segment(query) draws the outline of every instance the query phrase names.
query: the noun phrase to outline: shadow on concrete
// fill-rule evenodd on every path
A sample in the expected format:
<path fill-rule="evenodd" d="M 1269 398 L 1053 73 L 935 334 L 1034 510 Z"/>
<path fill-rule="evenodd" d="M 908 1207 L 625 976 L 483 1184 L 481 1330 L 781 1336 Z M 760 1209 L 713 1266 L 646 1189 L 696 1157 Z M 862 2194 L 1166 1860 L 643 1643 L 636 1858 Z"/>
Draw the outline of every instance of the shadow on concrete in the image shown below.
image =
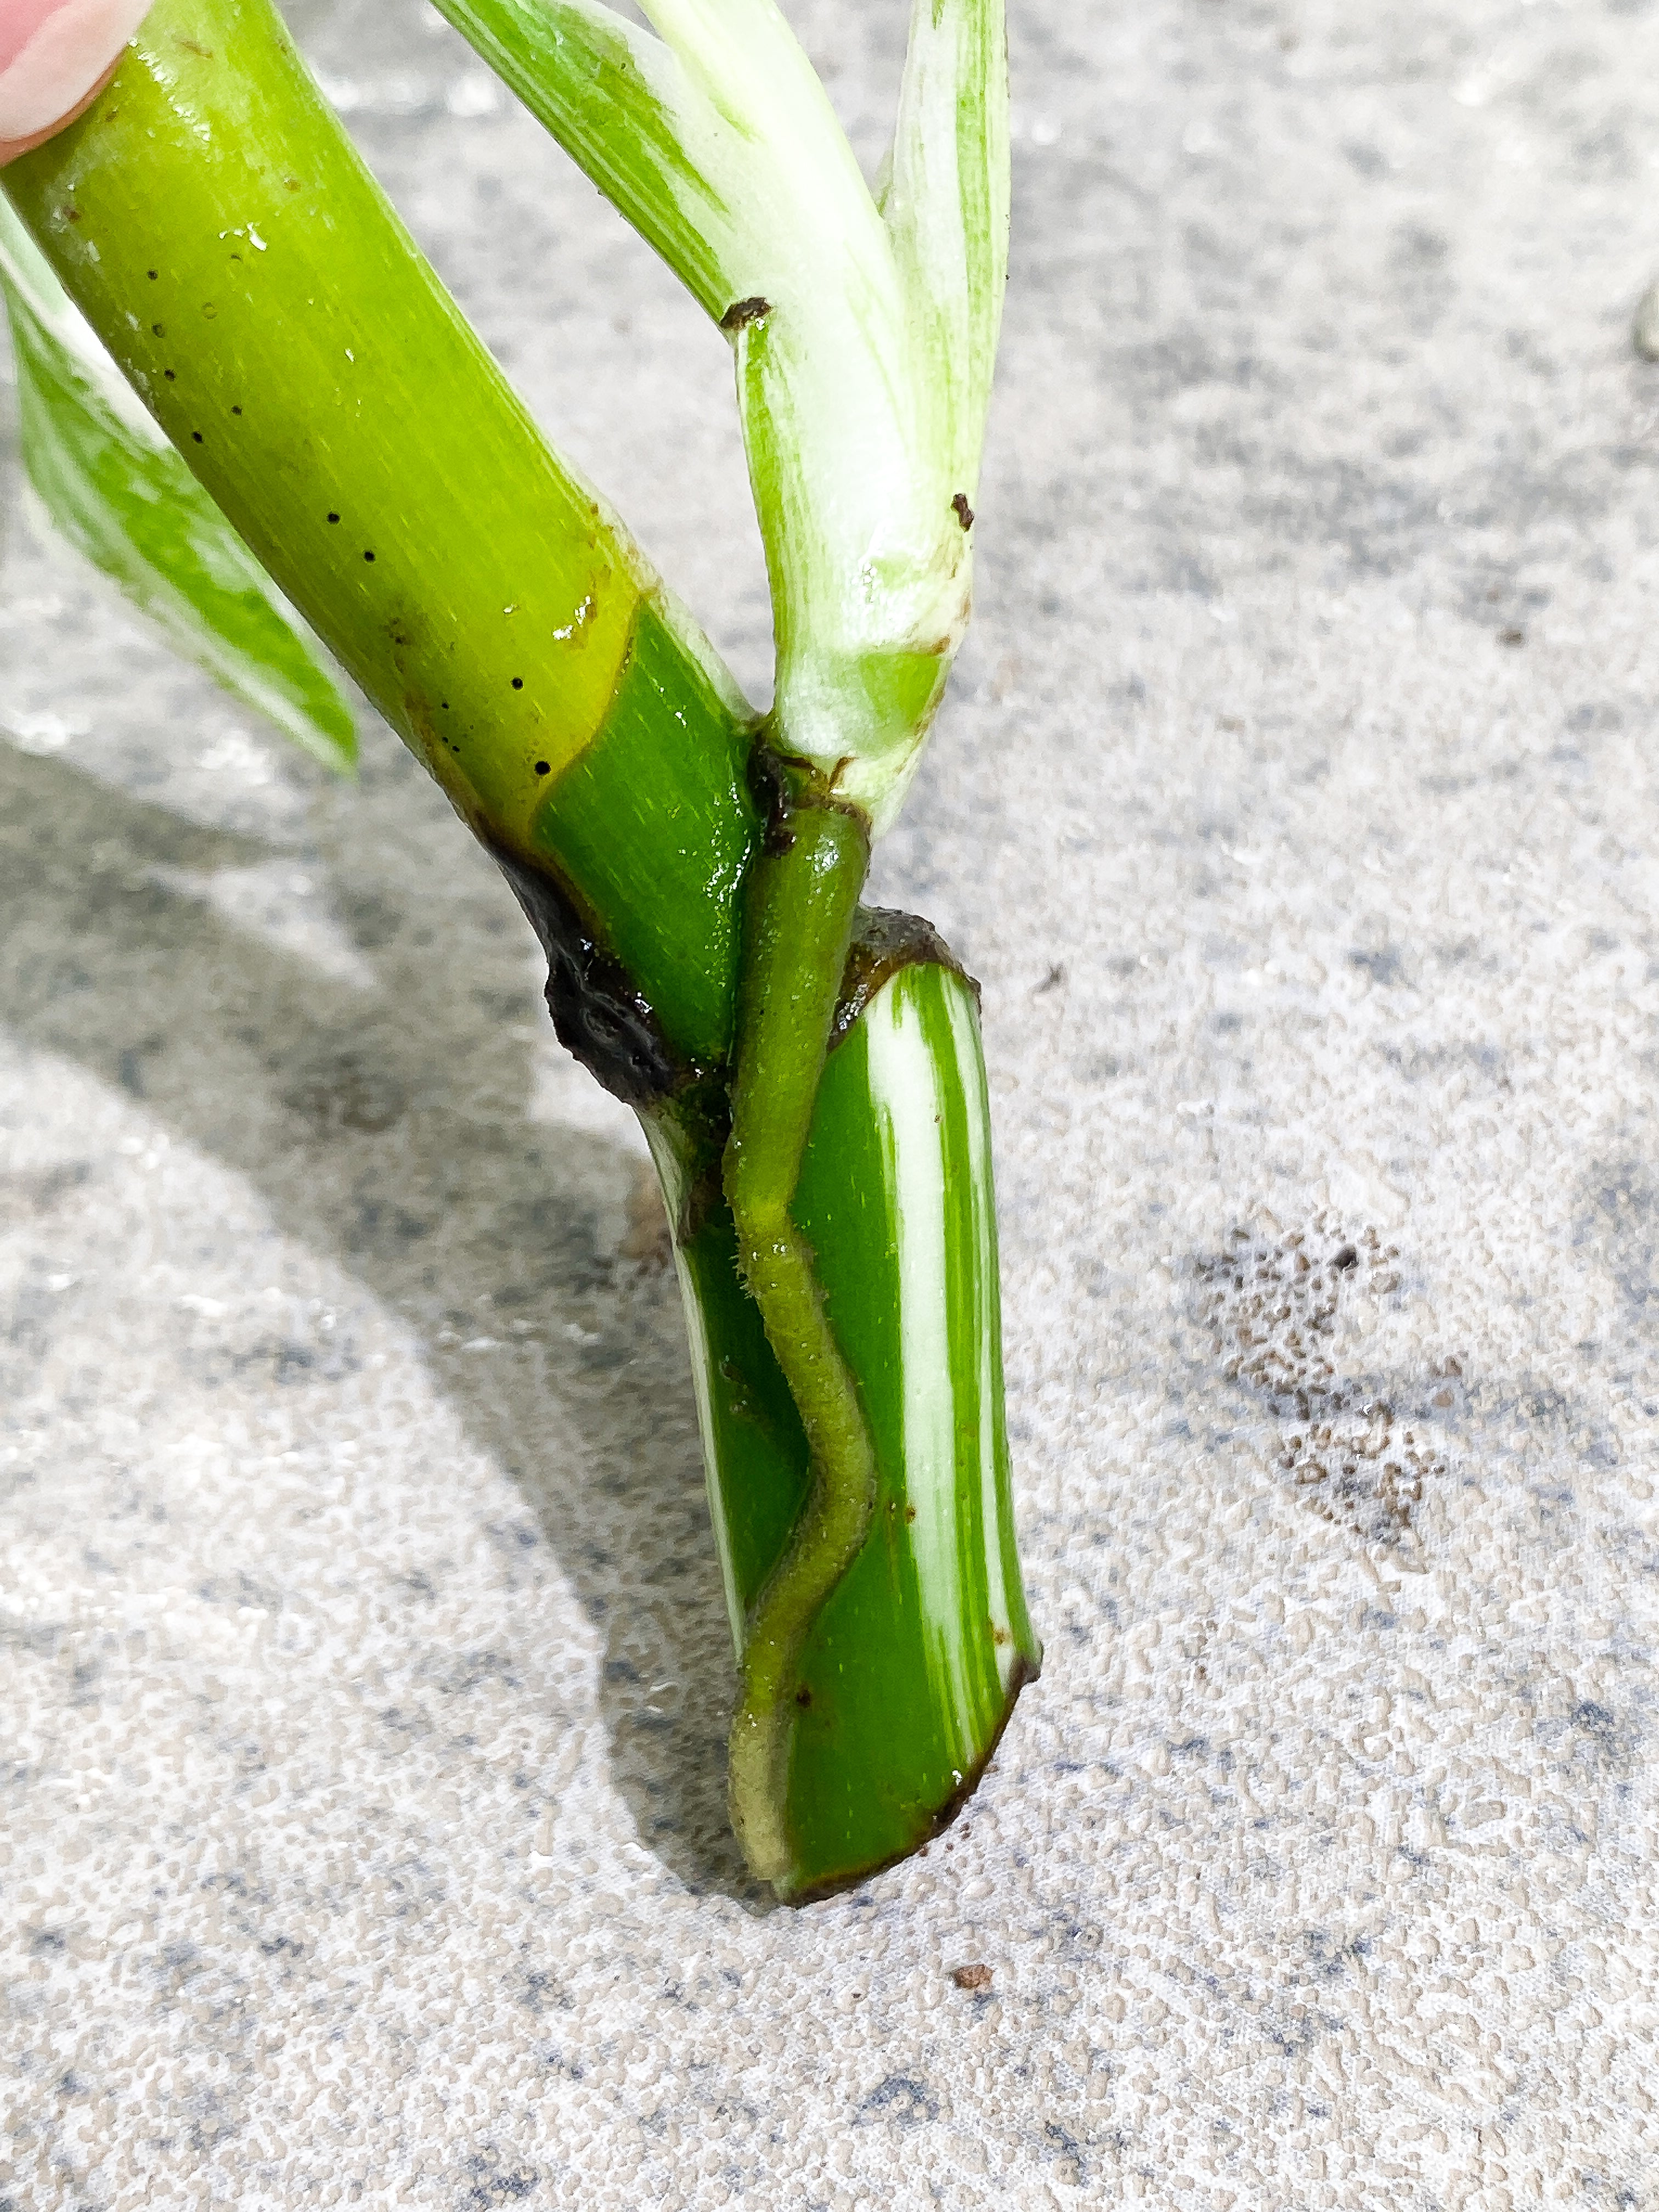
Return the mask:
<path fill-rule="evenodd" d="M 535 1515 L 515 1540 L 548 1542 L 604 1640 L 599 1699 L 613 1769 L 645 1844 L 685 1883 L 757 1902 L 726 1820 L 724 1734 L 735 1684 L 673 1277 L 608 1251 L 596 1194 L 632 1170 L 606 1140 L 528 1122 L 532 1023 L 547 1018 L 532 992 L 527 932 L 508 891 L 411 762 L 375 741 L 360 787 L 319 797 L 317 830 L 335 906 L 375 977 L 373 988 L 353 988 L 229 922 L 157 877 L 269 860 L 270 847 L 154 809 L 68 764 L 0 748 L 0 1017 L 31 1044 L 66 1056 L 139 1097 L 161 1122 L 250 1179 L 285 1234 L 340 1262 L 424 1337 L 429 1366 L 475 1440 L 508 1473 Z M 535 1358 L 469 1358 L 459 1342 L 520 1318 L 532 1324 Z"/>

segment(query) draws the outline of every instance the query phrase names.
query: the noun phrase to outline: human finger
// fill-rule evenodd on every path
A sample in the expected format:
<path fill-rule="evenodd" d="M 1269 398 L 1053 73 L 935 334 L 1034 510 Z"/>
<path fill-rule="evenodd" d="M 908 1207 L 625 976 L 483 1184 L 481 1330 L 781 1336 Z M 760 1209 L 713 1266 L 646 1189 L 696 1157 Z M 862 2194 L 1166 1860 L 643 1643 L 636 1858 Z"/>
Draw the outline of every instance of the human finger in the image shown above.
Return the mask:
<path fill-rule="evenodd" d="M 0 166 L 48 138 L 89 106 L 112 73 L 122 51 L 148 11 L 152 0 L 0 0 Z"/>

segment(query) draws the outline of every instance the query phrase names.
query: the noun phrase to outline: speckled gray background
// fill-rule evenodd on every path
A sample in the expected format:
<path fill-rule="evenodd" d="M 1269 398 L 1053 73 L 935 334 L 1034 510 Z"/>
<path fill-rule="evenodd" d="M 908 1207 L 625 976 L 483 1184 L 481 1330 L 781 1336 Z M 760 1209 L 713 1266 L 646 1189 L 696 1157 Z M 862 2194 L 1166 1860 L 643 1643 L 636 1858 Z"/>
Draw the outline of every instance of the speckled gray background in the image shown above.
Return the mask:
<path fill-rule="evenodd" d="M 1139 2202 L 1192 2212 L 1659 2206 L 1654 2100 L 1659 1232 L 1656 929 L 1659 372 L 1629 349 L 1630 311 L 1659 264 L 1659 10 L 1641 4 L 1174 0 L 1083 9 L 1016 0 L 1017 237 L 1006 349 L 981 515 L 980 620 L 914 805 L 880 861 L 884 893 L 932 914 L 983 979 L 995 1079 L 1019 1517 L 1048 1666 L 963 1826 L 857 1896 L 790 1914 L 745 1888 L 721 1819 L 720 1737 L 732 1683 L 678 1319 L 630 1128 L 553 1050 L 517 911 L 417 772 L 374 729 L 356 790 L 324 784 L 147 641 L 8 497 L 0 609 L 0 1978 L 5 1995 L 0 2201 L 14 2212 L 172 2206 L 1054 2208 Z M 546 422 L 617 501 L 757 689 L 766 682 L 767 612 L 719 337 L 433 18 L 398 0 L 304 1 L 295 21 L 372 161 Z M 897 5 L 817 0 L 798 18 L 866 156 L 878 153 L 902 32 Z"/>

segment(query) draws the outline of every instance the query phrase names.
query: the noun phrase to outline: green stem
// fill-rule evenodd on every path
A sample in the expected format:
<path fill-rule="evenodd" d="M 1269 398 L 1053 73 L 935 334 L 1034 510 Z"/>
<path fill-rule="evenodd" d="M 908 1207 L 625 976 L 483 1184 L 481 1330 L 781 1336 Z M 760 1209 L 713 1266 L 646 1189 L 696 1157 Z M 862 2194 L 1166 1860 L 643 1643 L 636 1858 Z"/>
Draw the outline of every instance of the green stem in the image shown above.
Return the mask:
<path fill-rule="evenodd" d="M 765 844 L 748 881 L 732 1133 L 724 1158 L 724 1185 L 735 1229 L 739 1270 L 793 1397 L 809 1448 L 812 1480 L 787 1551 L 754 1605 L 742 1656 L 743 1691 L 731 1741 L 731 1803 L 734 1826 L 755 1871 L 774 1883 L 786 1880 L 793 1861 L 784 1818 L 791 1729 L 802 1653 L 817 1614 L 856 1555 L 868 1529 L 875 1489 L 874 1449 L 854 1379 L 830 1323 L 811 1253 L 791 1214 L 870 854 L 867 826 L 861 816 L 830 796 L 817 776 L 771 759 L 777 790 Z"/>
<path fill-rule="evenodd" d="M 885 970 L 879 989 L 835 1011 L 868 847 L 861 819 L 787 774 L 779 829 L 795 842 L 766 855 L 745 778 L 753 726 L 708 649 L 667 601 L 636 547 L 550 448 L 416 252 L 301 64 L 268 0 L 158 0 L 106 91 L 69 131 L 6 169 L 0 182 L 92 326 L 235 529 L 497 856 L 546 944 L 559 1034 L 642 1115 L 671 1202 L 723 1562 L 745 1680 L 733 1754 L 733 1811 L 759 1870 L 792 1897 L 852 1879 L 925 1841 L 977 1776 L 1037 1655 L 1018 1588 L 1004 1428 L 988 1112 L 973 992 L 939 947 Z"/>
<path fill-rule="evenodd" d="M 787 1860 L 778 1893 L 796 1899 L 836 1888 L 915 1850 L 939 1830 L 974 1788 L 1041 1653 L 1024 1608 L 1015 1541 L 1002 1388 L 998 1269 L 988 1105 L 974 988 L 929 928 L 909 917 L 861 913 L 789 1213 L 809 1251 L 823 1311 L 856 1385 L 875 1460 L 874 1501 L 863 1542 L 810 1619 L 787 1694 L 770 1706 L 772 1769 L 759 1783 L 768 1839 Z M 740 1656 L 787 1559 L 816 1477 L 789 1384 L 737 1273 L 738 1236 L 703 1144 L 676 1114 L 647 1121 L 668 1194 L 734 1644 Z"/>
<path fill-rule="evenodd" d="M 665 593 L 640 548 L 550 445 L 412 241 L 313 82 L 269 0 L 156 0 L 105 93 L 70 129 L 0 172 L 0 185 L 121 370 L 248 546 L 492 850 L 548 890 L 539 921 L 558 925 L 570 1041 L 605 1080 L 614 1079 L 592 1031 L 609 1024 L 620 987 L 600 976 L 591 1023 L 580 1006 L 592 962 L 574 940 L 582 934 L 619 960 L 668 1063 L 717 1063 L 729 1052 L 740 933 L 736 897 L 757 826 L 743 781 L 750 735 L 730 678 Z"/>

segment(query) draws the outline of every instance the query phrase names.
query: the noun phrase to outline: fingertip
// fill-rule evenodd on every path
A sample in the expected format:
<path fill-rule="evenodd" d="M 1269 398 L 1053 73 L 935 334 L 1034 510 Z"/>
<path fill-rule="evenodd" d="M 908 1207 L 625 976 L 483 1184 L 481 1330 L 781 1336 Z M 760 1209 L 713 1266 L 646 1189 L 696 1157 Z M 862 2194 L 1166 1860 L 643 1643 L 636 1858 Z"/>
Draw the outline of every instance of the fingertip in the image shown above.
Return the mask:
<path fill-rule="evenodd" d="M 0 139 L 0 167 L 47 141 L 76 119 L 95 100 L 114 75 L 119 64 L 119 56 L 103 72 L 81 99 L 43 128 L 19 139 Z M 0 96 L 3 95 L 3 85 L 0 83 Z"/>
<path fill-rule="evenodd" d="M 147 15 L 151 0 L 0 0 L 0 166 L 51 138 L 91 106 L 115 73 L 123 50 Z"/>

